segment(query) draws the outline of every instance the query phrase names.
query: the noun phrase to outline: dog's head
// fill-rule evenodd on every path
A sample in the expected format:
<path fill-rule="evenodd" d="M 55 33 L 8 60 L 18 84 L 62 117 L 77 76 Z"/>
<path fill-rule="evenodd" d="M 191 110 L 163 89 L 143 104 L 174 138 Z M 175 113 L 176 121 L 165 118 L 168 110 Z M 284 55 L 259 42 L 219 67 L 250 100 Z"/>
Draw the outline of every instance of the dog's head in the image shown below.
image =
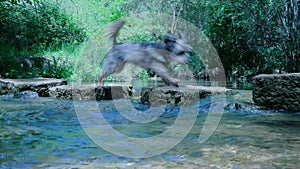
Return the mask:
<path fill-rule="evenodd" d="M 179 32 L 179 38 L 175 38 L 175 36 L 169 33 L 164 37 L 164 42 L 168 51 L 172 54 L 171 57 L 172 57 L 171 59 L 179 63 L 180 63 L 184 64 L 188 62 L 190 58 L 190 53 L 192 49 L 186 42 L 186 40 L 181 32 L 180 34 Z"/>

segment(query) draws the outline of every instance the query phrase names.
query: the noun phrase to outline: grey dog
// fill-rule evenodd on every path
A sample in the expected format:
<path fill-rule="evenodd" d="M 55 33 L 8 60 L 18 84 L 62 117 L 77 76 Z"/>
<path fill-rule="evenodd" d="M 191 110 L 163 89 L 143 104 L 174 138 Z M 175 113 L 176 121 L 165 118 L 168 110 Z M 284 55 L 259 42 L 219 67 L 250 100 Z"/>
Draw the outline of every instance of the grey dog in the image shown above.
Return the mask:
<path fill-rule="evenodd" d="M 110 50 L 106 55 L 103 61 L 102 66 L 103 70 L 100 74 L 98 80 L 99 83 L 103 83 L 103 80 L 108 76 L 116 72 L 120 72 L 123 70 L 125 63 L 132 63 L 146 69 L 150 69 L 162 78 L 167 85 L 178 86 L 179 80 L 172 77 L 168 74 L 167 70 L 167 66 L 169 66 L 172 61 L 182 64 L 188 63 L 189 59 L 189 54 L 191 50 L 190 46 L 186 44 L 186 40 L 180 32 L 178 40 L 170 33 L 164 36 L 163 42 L 133 42 L 117 43 L 116 38 L 119 31 L 126 22 L 119 20 L 109 25 L 106 30 L 106 33 L 109 38 L 113 39 L 113 46 Z"/>

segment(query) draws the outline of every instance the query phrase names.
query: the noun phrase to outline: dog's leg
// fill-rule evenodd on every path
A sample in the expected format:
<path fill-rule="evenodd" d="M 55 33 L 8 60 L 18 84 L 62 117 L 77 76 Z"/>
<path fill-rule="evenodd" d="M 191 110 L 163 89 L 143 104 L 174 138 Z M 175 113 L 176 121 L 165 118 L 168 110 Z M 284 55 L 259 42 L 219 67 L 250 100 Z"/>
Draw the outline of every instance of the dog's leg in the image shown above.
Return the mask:
<path fill-rule="evenodd" d="M 169 86 L 172 86 L 179 87 L 178 82 L 179 84 L 179 80 L 174 78 L 173 78 L 166 73 L 164 78 L 163 79 L 165 83 Z"/>
<path fill-rule="evenodd" d="M 118 66 L 117 64 L 103 64 L 103 70 L 100 74 L 98 78 L 98 83 L 103 84 L 104 79 L 110 75 L 114 73 Z"/>
<path fill-rule="evenodd" d="M 115 71 L 115 73 L 120 73 L 124 68 L 126 61 L 125 63 L 124 61 L 120 63 L 117 67 Z"/>
<path fill-rule="evenodd" d="M 155 68 L 153 68 L 153 71 L 161 77 L 167 85 L 170 85 L 178 87 L 179 80 L 174 78 L 169 75 L 167 71 L 164 67 L 165 66 L 160 65 L 158 66 L 157 64 Z"/>
<path fill-rule="evenodd" d="M 116 50 L 113 50 L 109 52 L 105 57 L 102 64 L 102 71 L 99 76 L 98 79 L 98 83 L 102 83 L 103 85 L 103 80 L 108 76 L 114 73 L 115 72 L 121 71 L 123 68 L 125 63 L 122 63 L 125 61 L 122 61 L 121 57 L 118 55 L 117 54 Z"/>
<path fill-rule="evenodd" d="M 103 84 L 103 80 L 108 76 L 116 72 L 117 73 L 121 72 L 123 69 L 125 65 L 125 62 L 122 62 L 117 65 L 113 64 L 107 65 L 109 64 L 104 64 L 103 67 L 103 72 L 101 73 L 100 74 L 98 78 L 98 83 Z"/>
<path fill-rule="evenodd" d="M 102 74 L 101 72 L 98 78 L 98 82 L 99 84 L 103 84 L 104 79 L 108 76 L 110 75 L 110 74 L 102 72 Z"/>

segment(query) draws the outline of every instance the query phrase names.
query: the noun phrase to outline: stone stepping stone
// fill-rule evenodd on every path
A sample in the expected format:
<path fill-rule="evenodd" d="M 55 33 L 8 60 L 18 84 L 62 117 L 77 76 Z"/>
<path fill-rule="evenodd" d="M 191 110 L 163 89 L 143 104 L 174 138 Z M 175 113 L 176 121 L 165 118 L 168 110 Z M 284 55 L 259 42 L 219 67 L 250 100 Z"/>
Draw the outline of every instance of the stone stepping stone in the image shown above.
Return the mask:
<path fill-rule="evenodd" d="M 48 97 L 49 95 L 49 88 L 56 86 L 65 85 L 67 84 L 67 81 L 62 79 L 48 78 L 33 78 L 29 79 L 0 79 L 0 95 L 8 94 L 12 94 L 25 91 L 30 91 L 37 92 L 40 97 Z"/>
<path fill-rule="evenodd" d="M 63 99 L 82 100 L 108 100 L 124 98 L 128 98 L 132 95 L 131 94 L 132 87 L 129 86 L 119 85 L 99 86 L 92 84 L 90 85 L 66 85 L 58 86 L 50 88 L 50 93 L 49 91 L 50 96 L 59 99 Z"/>
<path fill-rule="evenodd" d="M 290 73 L 288 74 L 263 74 L 253 77 L 253 99 L 256 104 L 263 107 L 267 109 L 284 110 L 295 112 L 300 112 L 300 73 Z"/>
<path fill-rule="evenodd" d="M 155 105 L 167 104 L 169 103 L 174 104 L 187 105 L 196 101 L 200 98 L 204 98 L 208 96 L 226 94 L 224 95 L 229 95 L 234 94 L 232 90 L 224 87 L 215 87 L 199 86 L 186 85 L 182 86 L 178 87 L 180 88 L 167 86 L 166 87 L 150 88 L 143 88 L 141 94 L 141 102 L 144 103 L 149 103 Z"/>
<path fill-rule="evenodd" d="M 98 86 L 94 84 L 89 85 L 69 85 L 57 86 L 50 89 L 50 96 L 55 98 L 62 99 L 85 100 L 108 100 L 124 98 L 132 98 L 136 99 L 138 95 L 138 97 L 142 103 L 159 104 L 157 105 L 170 103 L 173 104 L 188 104 L 200 98 L 203 98 L 210 95 L 228 94 L 232 94 L 232 90 L 228 89 L 224 87 L 215 87 L 193 86 L 188 86 L 172 87 L 168 86 L 162 87 L 143 87 L 138 94 L 137 94 L 132 86 L 115 84 L 111 84 L 106 86 Z"/>

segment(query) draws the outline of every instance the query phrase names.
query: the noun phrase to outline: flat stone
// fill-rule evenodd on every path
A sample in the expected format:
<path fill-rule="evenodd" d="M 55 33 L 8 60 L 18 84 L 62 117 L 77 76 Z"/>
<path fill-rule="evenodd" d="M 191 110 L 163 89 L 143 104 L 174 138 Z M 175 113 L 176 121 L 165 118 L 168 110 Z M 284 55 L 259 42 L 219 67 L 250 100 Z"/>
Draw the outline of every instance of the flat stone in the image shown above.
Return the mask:
<path fill-rule="evenodd" d="M 131 89 L 133 89 L 129 86 L 119 85 L 99 86 L 94 85 L 96 84 L 92 84 L 90 85 L 66 85 L 58 86 L 50 88 L 50 93 L 49 91 L 50 96 L 58 99 L 62 99 L 83 100 L 108 100 L 124 98 L 128 98 L 132 95 Z"/>
<path fill-rule="evenodd" d="M 39 96 L 44 97 L 48 97 L 49 95 L 49 88 L 56 86 L 63 85 L 67 84 L 67 81 L 62 79 L 48 78 L 32 78 L 30 79 L 0 79 L 0 95 L 8 94 L 12 94 L 25 91 L 30 91 L 37 92 Z"/>
<path fill-rule="evenodd" d="M 186 86 L 175 87 L 165 86 L 167 87 L 149 88 L 143 88 L 141 94 L 141 102 L 144 103 L 149 103 L 153 105 L 158 105 L 165 104 L 169 103 L 178 105 L 187 105 L 196 101 L 200 98 L 204 98 L 208 96 L 224 94 L 226 95 L 233 94 L 232 90 L 224 87 L 214 87 L 198 86 L 184 85 Z"/>
<path fill-rule="evenodd" d="M 289 74 L 264 74 L 253 77 L 253 100 L 257 105 L 265 107 L 266 109 L 285 110 L 293 112 L 300 112 L 300 73 L 291 73 Z"/>

